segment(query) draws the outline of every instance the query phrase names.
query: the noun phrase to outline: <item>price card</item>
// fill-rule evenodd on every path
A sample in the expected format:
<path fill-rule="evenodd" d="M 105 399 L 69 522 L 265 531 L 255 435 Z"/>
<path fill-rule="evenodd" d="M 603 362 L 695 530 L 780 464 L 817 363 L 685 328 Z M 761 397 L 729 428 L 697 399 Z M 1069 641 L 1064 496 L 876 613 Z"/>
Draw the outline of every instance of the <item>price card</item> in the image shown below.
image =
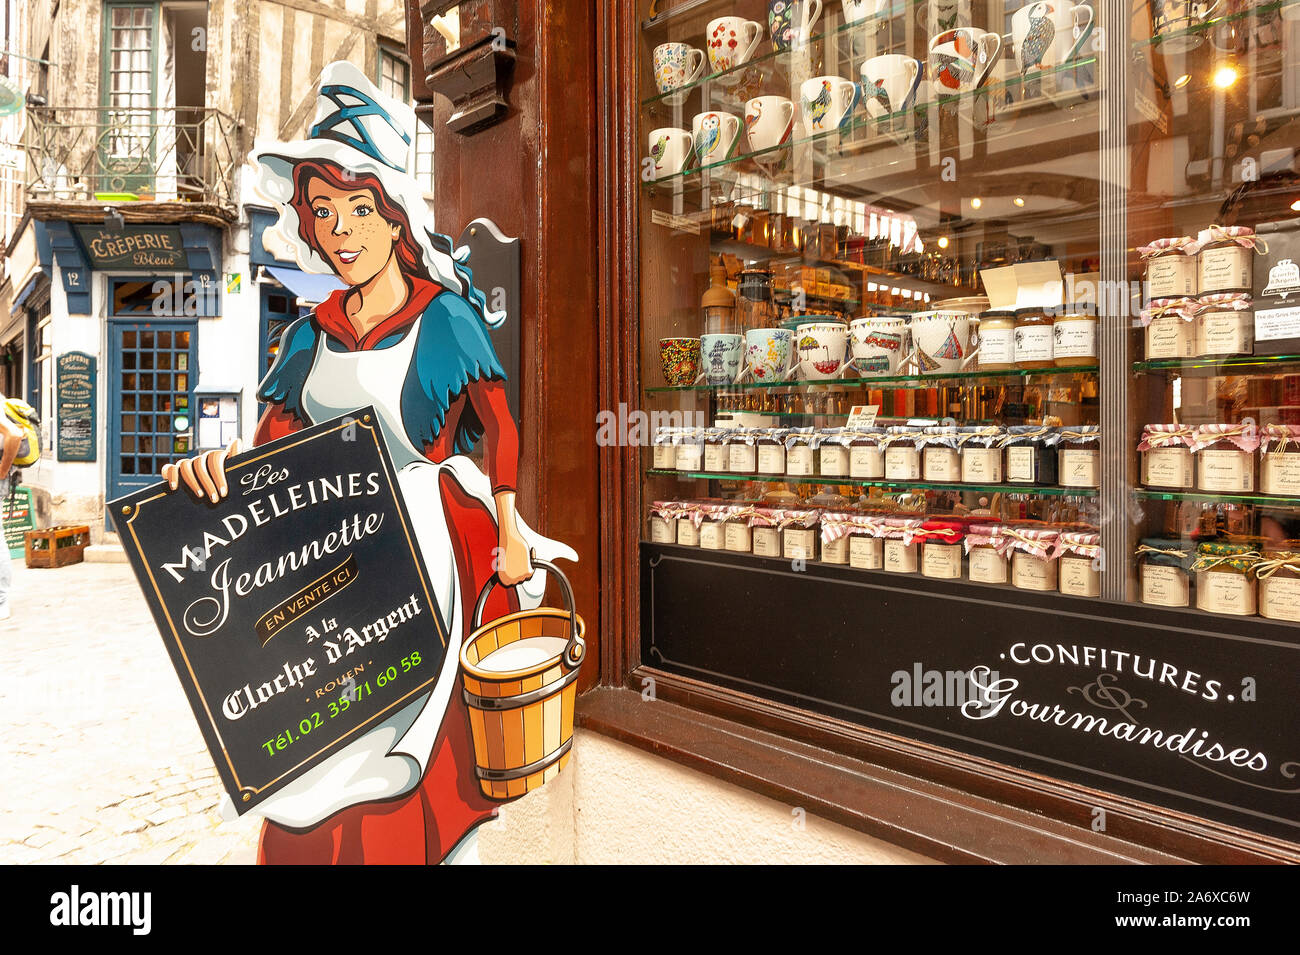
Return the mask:
<path fill-rule="evenodd" d="M 879 405 L 864 405 L 862 406 L 853 406 L 845 427 L 852 430 L 873 427 L 879 410 Z"/>

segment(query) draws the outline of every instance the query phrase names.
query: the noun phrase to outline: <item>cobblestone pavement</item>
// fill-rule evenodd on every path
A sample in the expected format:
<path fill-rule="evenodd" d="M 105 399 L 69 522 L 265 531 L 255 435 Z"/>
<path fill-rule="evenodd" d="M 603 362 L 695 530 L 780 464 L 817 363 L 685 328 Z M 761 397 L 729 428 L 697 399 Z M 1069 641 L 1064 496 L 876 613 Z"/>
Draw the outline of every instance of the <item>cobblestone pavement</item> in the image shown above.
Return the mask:
<path fill-rule="evenodd" d="M 254 863 L 261 820 L 250 816 L 224 823 L 217 812 L 223 791 L 195 721 L 134 577 L 126 564 L 79 564 L 55 570 L 27 569 L 14 560 L 13 617 L 0 623 L 4 667 L 0 682 L 0 766 L 4 767 L 3 798 L 0 802 L 0 864 L 27 863 Z"/>

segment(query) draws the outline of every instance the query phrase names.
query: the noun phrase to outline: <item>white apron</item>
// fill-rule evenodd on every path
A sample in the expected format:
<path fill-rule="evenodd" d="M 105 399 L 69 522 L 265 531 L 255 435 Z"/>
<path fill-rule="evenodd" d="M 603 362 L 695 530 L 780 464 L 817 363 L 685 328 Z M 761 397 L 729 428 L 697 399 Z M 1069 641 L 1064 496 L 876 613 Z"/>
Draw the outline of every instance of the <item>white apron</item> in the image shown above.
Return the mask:
<path fill-rule="evenodd" d="M 465 613 L 470 612 L 478 594 L 460 594 L 452 544 L 439 486 L 439 475 L 445 472 L 495 520 L 495 504 L 489 479 L 465 455 L 455 455 L 435 465 L 412 445 L 401 420 L 401 394 L 412 360 L 422 320 L 421 316 L 398 344 L 386 348 L 351 352 L 331 351 L 322 335 L 317 338 L 313 363 L 303 388 L 302 407 L 312 422 L 322 422 L 372 405 L 377 414 L 430 579 L 431 588 L 448 630 L 449 641 L 443 666 L 431 691 L 403 708 L 250 811 L 289 828 L 309 828 L 347 806 L 403 795 L 417 787 L 429 762 L 452 693 L 459 690 L 458 667 Z M 519 520 L 520 533 L 539 558 L 578 560 L 572 548 L 536 534 Z M 521 608 L 537 607 L 547 583 L 543 570 L 515 589 Z"/>

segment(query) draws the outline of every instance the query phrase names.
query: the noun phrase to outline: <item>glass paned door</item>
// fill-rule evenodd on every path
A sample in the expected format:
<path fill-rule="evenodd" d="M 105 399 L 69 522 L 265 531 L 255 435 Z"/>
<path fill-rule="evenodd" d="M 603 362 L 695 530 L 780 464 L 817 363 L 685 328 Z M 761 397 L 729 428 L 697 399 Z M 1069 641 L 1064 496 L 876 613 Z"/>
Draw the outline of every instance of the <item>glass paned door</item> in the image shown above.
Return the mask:
<path fill-rule="evenodd" d="M 189 455 L 192 445 L 192 392 L 197 374 L 197 330 L 195 322 L 157 323 L 114 322 L 110 324 L 111 343 L 112 411 L 110 421 L 109 497 L 116 497 L 157 481 L 163 465 Z"/>
<path fill-rule="evenodd" d="M 103 87 L 103 128 L 100 136 L 101 176 L 98 192 L 127 193 L 151 192 L 153 175 L 152 143 L 154 130 L 155 82 L 157 34 L 157 8 L 151 5 L 114 5 L 107 7 L 104 60 L 105 68 Z"/>

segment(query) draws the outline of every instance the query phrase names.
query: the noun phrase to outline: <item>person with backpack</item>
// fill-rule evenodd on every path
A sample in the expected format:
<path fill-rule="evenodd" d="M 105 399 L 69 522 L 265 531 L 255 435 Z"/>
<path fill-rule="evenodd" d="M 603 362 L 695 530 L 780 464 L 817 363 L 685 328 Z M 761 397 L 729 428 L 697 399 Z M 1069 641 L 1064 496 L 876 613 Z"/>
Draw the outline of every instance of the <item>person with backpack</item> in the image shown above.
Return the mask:
<path fill-rule="evenodd" d="M 0 503 L 9 496 L 12 484 L 16 477 L 14 466 L 27 436 L 24 430 L 14 423 L 7 414 L 0 414 L 0 439 L 3 443 L 0 449 Z M 9 596 L 12 583 L 12 568 L 9 550 L 3 539 L 3 518 L 0 512 L 0 620 L 8 619 L 11 615 Z M 0 407 L 7 407 L 7 400 L 0 396 Z"/>

